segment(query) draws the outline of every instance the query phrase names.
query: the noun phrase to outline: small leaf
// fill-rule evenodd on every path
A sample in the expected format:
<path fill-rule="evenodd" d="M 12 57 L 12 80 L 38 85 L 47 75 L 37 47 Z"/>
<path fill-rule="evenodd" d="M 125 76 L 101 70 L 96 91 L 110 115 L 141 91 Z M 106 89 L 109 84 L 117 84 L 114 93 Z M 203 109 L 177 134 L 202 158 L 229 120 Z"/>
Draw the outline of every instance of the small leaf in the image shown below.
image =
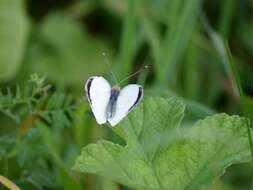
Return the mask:
<path fill-rule="evenodd" d="M 123 146 L 104 140 L 100 141 L 96 144 L 91 144 L 82 149 L 82 153 L 77 159 L 74 168 L 79 171 L 91 173 L 106 177 L 112 180 L 136 189 L 155 190 L 168 190 L 197 189 L 204 185 L 208 185 L 220 176 L 229 165 L 238 162 L 248 161 L 250 157 L 250 152 L 247 137 L 246 119 L 235 116 L 229 116 L 225 114 L 218 114 L 199 121 L 192 128 L 182 129 L 178 128 L 183 116 L 184 107 L 182 103 L 175 98 L 163 99 L 165 98 L 147 98 L 127 118 L 122 121 L 120 126 L 115 131 L 123 137 L 127 144 Z"/>
<path fill-rule="evenodd" d="M 1 40 L 0 47 L 0 80 L 7 80 L 14 75 L 22 61 L 23 53 L 25 49 L 26 41 L 28 33 L 28 29 L 29 25 L 27 17 L 25 13 L 24 6 L 24 1 L 20 0 L 1 0 L 0 3 L 0 42 Z"/>

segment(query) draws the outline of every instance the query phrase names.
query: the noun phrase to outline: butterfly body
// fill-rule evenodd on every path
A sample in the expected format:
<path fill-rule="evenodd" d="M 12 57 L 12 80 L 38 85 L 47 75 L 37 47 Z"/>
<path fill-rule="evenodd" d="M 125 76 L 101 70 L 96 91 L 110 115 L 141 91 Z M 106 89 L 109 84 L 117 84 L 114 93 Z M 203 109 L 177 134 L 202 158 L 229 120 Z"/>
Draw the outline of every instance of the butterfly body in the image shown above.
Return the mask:
<path fill-rule="evenodd" d="M 120 93 L 120 87 L 116 86 L 112 87 L 110 94 L 110 98 L 106 109 L 107 119 L 107 120 L 113 118 L 115 114 L 116 110 L 117 100 Z"/>
<path fill-rule="evenodd" d="M 86 95 L 93 113 L 95 117 L 98 124 L 103 124 L 108 121 L 113 127 L 120 122 L 139 102 L 143 96 L 143 90 L 142 86 L 135 84 L 130 84 L 125 87 L 121 90 L 119 86 L 113 86 L 112 89 L 110 85 L 102 76 L 93 76 L 88 79 L 85 85 Z"/>

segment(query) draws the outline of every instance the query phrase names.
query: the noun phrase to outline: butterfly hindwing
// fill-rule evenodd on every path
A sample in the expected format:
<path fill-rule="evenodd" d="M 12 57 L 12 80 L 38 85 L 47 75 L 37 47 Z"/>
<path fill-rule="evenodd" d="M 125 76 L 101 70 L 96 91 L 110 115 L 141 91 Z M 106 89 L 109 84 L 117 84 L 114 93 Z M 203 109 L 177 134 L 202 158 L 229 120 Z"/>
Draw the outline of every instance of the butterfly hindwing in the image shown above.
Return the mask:
<path fill-rule="evenodd" d="M 143 87 L 139 85 L 133 84 L 129 84 L 131 85 L 128 85 L 121 90 L 118 97 L 116 105 L 116 111 L 114 117 L 108 119 L 108 122 L 112 125 L 110 126 L 114 126 L 118 123 L 135 107 L 143 97 Z"/>
<path fill-rule="evenodd" d="M 102 124 L 106 123 L 107 120 L 106 115 L 106 108 L 108 104 L 110 97 L 111 86 L 110 85 L 103 77 L 97 76 L 93 76 L 88 79 L 85 85 L 86 95 L 93 113 L 95 117 L 98 124 Z"/>

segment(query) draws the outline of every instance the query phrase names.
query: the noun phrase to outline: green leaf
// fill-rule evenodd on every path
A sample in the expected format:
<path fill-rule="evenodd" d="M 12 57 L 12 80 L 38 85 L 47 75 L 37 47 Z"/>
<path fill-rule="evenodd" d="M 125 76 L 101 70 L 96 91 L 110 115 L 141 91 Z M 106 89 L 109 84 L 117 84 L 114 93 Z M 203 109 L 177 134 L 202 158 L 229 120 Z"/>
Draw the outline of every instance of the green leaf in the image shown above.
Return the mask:
<path fill-rule="evenodd" d="M 23 54 L 25 49 L 26 41 L 28 33 L 28 20 L 25 13 L 24 6 L 24 2 L 21 0 L 1 0 L 0 3 L 0 42 L 1 40 L 0 47 L 0 80 L 7 80 L 13 76 L 17 71 L 22 60 Z"/>
<path fill-rule="evenodd" d="M 199 121 L 191 129 L 182 129 L 178 128 L 183 116 L 184 106 L 180 101 L 175 98 L 151 98 L 146 99 L 125 119 L 121 123 L 115 130 L 127 142 L 126 146 L 122 146 L 108 141 L 102 140 L 95 144 L 91 144 L 82 149 L 82 153 L 77 159 L 74 168 L 79 171 L 91 173 L 106 177 L 112 180 L 137 189 L 164 190 L 171 189 L 175 190 L 188 189 L 197 189 L 214 181 L 218 177 L 223 174 L 227 166 L 237 162 L 248 161 L 250 156 L 250 152 L 247 137 L 246 119 L 235 116 L 229 116 L 225 114 L 218 114 Z"/>

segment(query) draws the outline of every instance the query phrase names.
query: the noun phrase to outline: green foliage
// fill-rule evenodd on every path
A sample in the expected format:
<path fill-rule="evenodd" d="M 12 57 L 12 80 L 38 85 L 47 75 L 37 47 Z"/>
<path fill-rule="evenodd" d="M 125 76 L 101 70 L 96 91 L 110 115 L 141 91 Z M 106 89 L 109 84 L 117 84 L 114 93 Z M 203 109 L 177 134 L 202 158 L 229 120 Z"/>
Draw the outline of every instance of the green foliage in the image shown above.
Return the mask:
<path fill-rule="evenodd" d="M 156 63 L 157 78 L 158 82 L 162 85 L 169 83 L 172 85 L 174 85 L 177 78 L 178 68 L 178 63 L 183 52 L 186 47 L 193 32 L 198 12 L 199 12 L 200 1 L 198 0 L 181 1 L 173 0 L 171 3 L 170 12 L 167 22 L 168 27 L 171 27 L 171 30 L 168 30 L 165 36 L 161 45 L 161 52 Z"/>
<path fill-rule="evenodd" d="M 59 146 L 58 143 L 63 144 L 63 139 L 58 135 L 63 135 L 65 129 L 70 126 L 74 118 L 73 114 L 81 102 L 68 97 L 62 93 L 50 93 L 50 86 L 45 83 L 45 77 L 40 78 L 34 73 L 24 87 L 17 86 L 13 93 L 9 88 L 6 94 L 1 94 L 0 103 L 0 108 L 1 112 L 15 121 L 19 127 L 18 134 L 11 134 L 0 137 L 0 144 L 1 148 L 0 155 L 0 166 L 4 166 L 3 175 L 8 176 L 15 176 L 18 183 L 24 188 L 30 189 L 31 188 L 39 189 L 46 188 L 59 188 L 69 189 L 71 186 L 78 190 L 80 188 L 73 177 L 69 173 L 70 166 L 68 167 L 64 164 L 59 155 L 67 150 L 66 146 Z M 55 173 L 52 174 L 52 170 L 48 164 L 49 160 L 54 166 Z M 31 160 L 37 160 L 36 164 Z M 47 128 L 51 126 L 51 130 Z M 54 160 L 50 160 L 53 156 Z M 57 179 L 57 175 L 59 175 L 59 179 Z"/>
<path fill-rule="evenodd" d="M 45 121 L 48 125 L 52 125 L 58 127 L 65 127 L 70 126 L 69 118 L 72 117 L 72 112 L 77 106 L 81 102 L 73 102 L 72 98 L 67 96 L 64 94 L 59 92 L 59 93 L 50 94 L 49 90 L 51 85 L 45 85 L 45 77 L 39 78 L 38 75 L 34 74 L 28 82 L 28 85 L 21 89 L 20 86 L 16 86 L 15 90 L 12 93 L 10 88 L 6 89 L 7 93 L 0 93 L 0 111 L 7 116 L 8 116 L 18 123 L 19 123 L 27 117 L 39 117 Z"/>
<path fill-rule="evenodd" d="M 46 74 L 49 78 L 56 81 L 64 86 L 71 85 L 75 87 L 83 84 L 83 80 L 88 78 L 91 75 L 102 73 L 107 69 L 106 64 L 103 64 L 102 52 L 107 51 L 110 57 L 113 55 L 109 45 L 107 44 L 105 40 L 99 40 L 89 35 L 76 20 L 61 12 L 57 12 L 48 15 L 43 22 L 39 29 L 40 33 L 36 34 L 36 40 L 31 44 L 30 51 L 31 56 L 29 56 L 28 63 L 30 65 L 32 72 L 39 71 L 42 75 Z M 61 73 L 56 76 L 55 73 Z M 90 69 L 86 69 L 88 65 Z"/>
<path fill-rule="evenodd" d="M 131 67 L 131 63 L 133 62 L 134 54 L 136 50 L 137 43 L 136 42 L 136 31 L 135 33 L 136 27 L 136 1 L 132 0 L 128 0 L 128 5 L 127 12 L 124 17 L 124 24 L 122 32 L 120 48 L 119 60 L 121 64 L 119 65 L 118 63 L 118 74 L 117 76 L 121 79 L 129 75 Z"/>
<path fill-rule="evenodd" d="M 22 61 L 25 48 L 28 35 L 28 30 L 29 26 L 28 19 L 25 12 L 24 4 L 24 0 L 15 1 L 17 0 L 1 0 L 0 3 L 0 42 L 1 40 L 0 47 L 0 81 L 9 79 L 15 75 Z"/>
<path fill-rule="evenodd" d="M 47 159 L 50 158 L 43 144 L 41 144 L 41 134 L 38 130 L 34 128 L 29 131 L 26 135 L 19 138 L 15 138 L 15 136 L 7 135 L 9 136 L 4 136 L 0 138 L 0 146 L 6 151 L 1 155 L 0 160 L 0 164 L 4 169 L 1 171 L 2 175 L 9 176 L 15 176 L 16 182 L 20 185 L 25 188 L 29 188 L 40 189 L 43 187 L 48 187 L 50 188 L 55 187 L 55 179 L 50 176 L 50 169 L 47 165 Z M 35 159 L 37 164 L 34 164 Z"/>
<path fill-rule="evenodd" d="M 247 136 L 247 128 L 246 119 L 235 116 L 229 116 L 225 114 L 218 114 L 199 121 L 187 131 L 182 128 L 178 128 L 183 116 L 184 106 L 177 99 L 173 98 L 166 99 L 160 98 L 146 98 L 142 104 L 122 122 L 119 128 L 114 130 L 126 141 L 126 145 L 122 146 L 105 140 L 100 141 L 96 144 L 92 144 L 87 146 L 82 150 L 82 154 L 77 158 L 75 165 L 75 169 L 79 171 L 91 173 L 103 176 L 136 189 L 173 189 L 177 190 L 186 189 L 197 189 L 204 185 L 212 183 L 218 177 L 223 174 L 226 167 L 234 163 L 249 161 L 250 155 L 249 146 Z"/>
<path fill-rule="evenodd" d="M 247 0 L 243 1 L 229 0 L 220 1 L 206 0 L 135 0 L 72 1 L 68 0 L 52 1 L 0 0 L 0 159 L 0 174 L 11 180 L 23 189 L 40 190 L 67 189 L 103 190 L 130 189 L 117 183 L 139 189 L 169 189 L 231 190 L 252 189 L 253 172 L 252 162 L 233 165 L 239 162 L 249 161 L 253 114 L 253 98 L 252 58 L 253 54 L 252 21 L 253 1 Z M 102 52 L 106 52 L 116 76 L 120 80 L 147 64 L 151 66 L 149 71 L 131 78 L 128 82 L 143 84 L 145 91 L 144 102 L 116 128 L 98 127 L 90 111 L 88 102 L 84 99 L 84 82 L 90 75 L 102 75 L 111 80 Z M 76 173 L 72 169 L 75 160 L 84 146 L 83 153 L 75 164 L 77 169 L 94 175 Z M 231 114 L 240 115 L 246 117 L 227 116 Z M 27 81 L 31 73 L 36 73 Z"/>
<path fill-rule="evenodd" d="M 31 79 L 28 82 L 28 84 L 29 85 L 25 86 L 21 91 L 20 86 L 17 85 L 14 90 L 7 88 L 5 93 L 3 92 L 0 93 L 0 112 L 1 112 L 15 120 L 16 122 L 20 122 L 23 117 L 29 113 L 35 112 L 35 111 L 40 104 L 40 100 L 41 100 L 45 97 L 48 90 L 50 86 L 49 85 L 45 85 L 44 82 L 45 78 L 39 78 L 38 75 L 34 74 L 35 75 L 31 75 Z"/>

